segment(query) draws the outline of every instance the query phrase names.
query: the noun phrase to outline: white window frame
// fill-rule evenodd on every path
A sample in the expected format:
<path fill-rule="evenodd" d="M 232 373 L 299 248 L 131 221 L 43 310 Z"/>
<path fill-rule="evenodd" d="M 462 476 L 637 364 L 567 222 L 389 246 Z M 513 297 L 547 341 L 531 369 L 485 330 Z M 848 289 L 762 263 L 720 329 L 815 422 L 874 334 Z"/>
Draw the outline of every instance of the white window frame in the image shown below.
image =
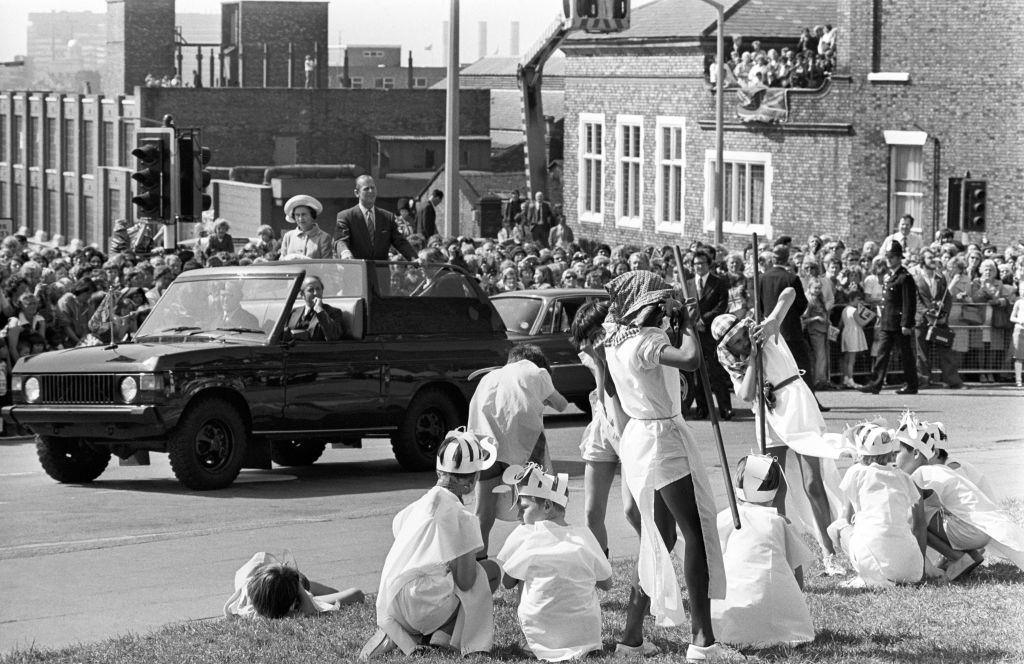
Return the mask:
<path fill-rule="evenodd" d="M 428 87 L 427 82 L 427 77 L 414 77 L 413 86 L 415 88 L 424 88 Z"/>
<path fill-rule="evenodd" d="M 774 174 L 771 154 L 766 152 L 732 151 L 726 150 L 723 155 L 727 167 L 731 164 L 747 164 L 762 165 L 764 169 L 764 199 L 763 224 L 738 223 L 734 220 L 725 219 L 723 223 L 723 233 L 748 235 L 754 233 L 771 238 L 771 219 L 773 207 L 772 187 Z M 716 152 L 713 148 L 705 151 L 704 173 L 705 177 L 704 198 L 704 230 L 713 233 L 716 221 L 713 201 L 715 194 L 715 172 Z M 736 196 L 735 192 L 726 192 L 727 196 Z"/>
<path fill-rule="evenodd" d="M 615 145 L 615 203 L 614 210 L 616 226 L 621 227 L 641 229 L 644 211 L 644 200 L 643 166 L 645 157 L 644 144 L 644 129 L 643 116 L 621 114 L 616 116 Z M 624 167 L 628 164 L 637 164 L 637 216 L 629 216 L 625 214 L 625 208 L 627 201 L 623 200 L 622 193 Z M 639 127 L 639 155 L 627 157 L 623 154 L 624 145 L 623 138 L 623 131 L 626 127 L 633 128 Z"/>
<path fill-rule="evenodd" d="M 922 233 L 922 221 L 925 196 L 928 184 L 924 177 L 924 154 L 923 147 L 927 140 L 927 133 L 923 131 L 910 131 L 884 130 L 883 135 L 889 150 L 888 175 L 889 188 L 888 213 L 890 222 L 889 226 L 894 229 L 898 226 L 898 220 L 903 215 L 898 214 L 897 199 L 901 197 L 917 199 L 917 210 L 912 214 L 914 221 L 912 232 Z M 922 192 L 907 192 L 897 191 L 896 184 L 896 153 L 898 149 L 911 149 L 918 148 L 921 161 L 922 182 Z"/>
<path fill-rule="evenodd" d="M 350 89 L 363 89 L 364 83 L 363 77 L 350 77 Z"/>
<path fill-rule="evenodd" d="M 605 158 L 607 153 L 605 117 L 603 113 L 579 113 L 578 118 L 578 192 L 577 203 L 578 217 L 581 222 L 595 223 L 599 224 L 603 223 L 605 207 L 604 197 L 605 189 Z M 596 201 L 599 205 L 599 210 L 589 212 L 585 198 L 587 189 L 584 180 L 586 170 L 583 163 L 588 160 L 592 160 L 600 165 L 598 182 L 599 190 Z M 600 154 L 587 152 L 586 129 L 588 125 L 600 126 L 601 132 Z"/>
<path fill-rule="evenodd" d="M 685 176 L 686 156 L 686 135 L 685 118 L 677 116 L 658 116 L 656 120 L 655 173 L 655 232 L 678 234 L 684 234 L 686 212 L 685 205 L 686 180 Z M 677 167 L 681 170 L 680 189 L 676 194 L 679 200 L 680 219 L 676 220 L 667 219 L 669 212 L 664 205 L 666 184 L 670 189 L 673 183 L 665 183 L 663 172 L 665 166 Z M 664 160 L 664 136 L 665 130 L 677 130 L 681 131 L 681 154 L 677 157 Z"/>

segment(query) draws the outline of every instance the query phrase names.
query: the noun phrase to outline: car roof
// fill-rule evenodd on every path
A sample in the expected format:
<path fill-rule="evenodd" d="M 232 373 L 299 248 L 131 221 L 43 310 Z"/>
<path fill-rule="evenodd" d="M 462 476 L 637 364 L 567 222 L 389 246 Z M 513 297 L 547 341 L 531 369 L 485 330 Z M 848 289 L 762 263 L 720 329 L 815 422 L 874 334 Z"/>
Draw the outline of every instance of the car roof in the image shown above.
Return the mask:
<path fill-rule="evenodd" d="M 561 288 L 550 288 L 546 289 L 535 289 L 511 291 L 493 295 L 491 299 L 500 299 L 522 297 L 541 299 L 554 299 L 571 296 L 596 297 L 608 298 L 608 294 L 605 290 L 597 289 Z"/>

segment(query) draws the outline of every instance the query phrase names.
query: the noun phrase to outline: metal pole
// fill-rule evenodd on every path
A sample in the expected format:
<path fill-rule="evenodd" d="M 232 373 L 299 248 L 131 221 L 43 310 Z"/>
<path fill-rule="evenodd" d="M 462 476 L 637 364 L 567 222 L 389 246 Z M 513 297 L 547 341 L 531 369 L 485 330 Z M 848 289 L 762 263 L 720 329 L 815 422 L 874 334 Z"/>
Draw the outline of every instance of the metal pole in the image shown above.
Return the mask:
<path fill-rule="evenodd" d="M 459 134 L 460 130 L 459 121 L 459 0 L 450 0 L 450 14 L 448 39 L 449 43 L 447 69 L 446 138 L 445 181 L 444 201 L 448 230 L 447 234 L 453 237 L 459 235 L 459 195 L 458 178 L 460 163 Z"/>
<path fill-rule="evenodd" d="M 717 245 L 722 243 L 723 235 L 725 200 L 724 181 L 724 130 L 723 126 L 724 108 L 724 98 L 723 94 L 724 80 L 724 9 L 723 5 L 713 0 L 700 0 L 715 8 L 717 15 L 717 22 L 716 31 L 717 35 L 716 90 L 716 132 L 715 136 L 716 146 L 715 181 L 715 221 L 714 240 Z"/>
<path fill-rule="evenodd" d="M 764 374 L 763 353 L 758 353 L 755 363 L 755 380 L 756 384 L 755 397 L 755 405 L 759 419 L 758 424 L 758 440 L 761 454 L 766 454 L 767 443 L 765 402 L 763 388 L 765 380 Z M 759 239 L 757 233 L 752 233 L 752 241 L 754 250 L 753 259 L 753 303 L 755 324 L 761 324 L 762 314 L 760 310 L 759 278 L 760 264 Z"/>

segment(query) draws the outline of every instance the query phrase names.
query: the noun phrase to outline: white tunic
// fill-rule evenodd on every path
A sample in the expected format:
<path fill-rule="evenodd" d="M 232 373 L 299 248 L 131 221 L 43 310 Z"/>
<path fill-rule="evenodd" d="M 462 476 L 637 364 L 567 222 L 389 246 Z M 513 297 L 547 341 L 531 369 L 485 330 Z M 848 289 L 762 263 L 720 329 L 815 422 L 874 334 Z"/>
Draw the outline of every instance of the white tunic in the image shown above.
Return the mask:
<path fill-rule="evenodd" d="M 915 470 L 912 477 L 916 485 L 922 489 L 930 489 L 934 491 L 947 522 L 957 522 L 969 528 L 979 530 L 991 538 L 986 547 L 1009 559 L 1020 568 L 1024 570 L 1024 530 L 1011 519 L 1007 512 L 1001 509 L 994 503 L 975 485 L 958 472 L 944 465 L 924 465 Z"/>
<path fill-rule="evenodd" d="M 506 574 L 523 582 L 518 617 L 529 646 L 538 659 L 556 661 L 582 657 L 589 652 L 601 649 L 601 611 L 595 583 L 612 577 L 611 567 L 590 530 L 585 527 L 558 525 L 551 521 L 541 521 L 534 524 L 518 526 L 509 536 L 497 557 Z"/>
<path fill-rule="evenodd" d="M 528 461 L 536 443 L 544 431 L 543 415 L 545 407 L 543 402 L 556 392 L 550 374 L 528 360 L 520 360 L 487 373 L 481 380 L 474 393 L 469 408 L 467 430 L 488 435 L 497 441 L 498 461 L 513 465 L 523 465 Z"/>
<path fill-rule="evenodd" d="M 463 555 L 483 548 L 478 518 L 463 505 L 455 495 L 446 489 L 435 486 L 418 500 L 402 510 L 393 521 L 394 542 L 384 563 L 376 606 L 378 624 L 407 655 L 420 644 L 414 634 L 429 634 L 444 624 L 458 607 L 458 614 L 451 644 L 465 653 L 490 650 L 493 643 L 493 603 L 486 573 L 478 567 L 475 583 L 469 591 L 461 591 L 445 565 Z"/>
<path fill-rule="evenodd" d="M 721 641 L 737 645 L 762 647 L 781 644 L 792 645 L 813 641 L 815 632 L 808 608 L 793 571 L 802 565 L 805 574 L 814 557 L 788 522 L 772 507 L 739 501 L 738 506 L 742 528 L 735 531 L 730 510 L 722 511 L 718 517 L 718 528 L 724 555 L 728 584 L 725 600 L 712 600 L 711 613 L 715 635 Z"/>
<path fill-rule="evenodd" d="M 651 612 L 660 626 L 678 626 L 686 623 L 682 597 L 670 555 L 654 521 L 654 500 L 656 491 L 688 475 L 692 477 L 709 569 L 709 598 L 722 598 L 725 592 L 725 577 L 717 532 L 715 503 L 699 448 L 688 426 L 681 417 L 679 370 L 658 363 L 662 350 L 670 345 L 666 332 L 657 328 L 643 328 L 640 333 L 613 347 L 606 347 L 606 357 L 624 412 L 631 418 L 621 436 L 619 453 L 624 480 L 638 506 L 641 517 L 641 543 L 638 561 L 639 584 L 651 598 Z M 608 331 L 612 334 L 616 326 L 612 325 Z"/>
<path fill-rule="evenodd" d="M 913 509 L 921 495 L 909 475 L 896 468 L 877 464 L 865 465 L 858 463 L 848 469 L 839 487 L 854 508 L 853 526 L 847 546 L 847 554 L 855 571 L 868 587 L 889 587 L 897 583 L 915 583 L 921 580 L 923 569 L 923 554 L 913 530 Z"/>

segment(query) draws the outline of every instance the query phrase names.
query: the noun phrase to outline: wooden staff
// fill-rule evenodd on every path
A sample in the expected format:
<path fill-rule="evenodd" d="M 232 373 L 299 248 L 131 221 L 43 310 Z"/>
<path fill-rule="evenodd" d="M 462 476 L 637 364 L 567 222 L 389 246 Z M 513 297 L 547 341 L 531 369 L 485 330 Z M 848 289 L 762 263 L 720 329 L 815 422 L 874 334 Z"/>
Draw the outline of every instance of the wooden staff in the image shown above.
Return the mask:
<path fill-rule="evenodd" d="M 764 369 L 762 359 L 762 353 L 757 353 L 755 361 L 755 379 L 756 383 L 755 398 L 755 404 L 758 414 L 758 438 L 761 455 L 766 454 L 767 444 L 766 421 L 766 405 L 764 397 Z M 754 251 L 753 270 L 753 304 L 755 325 L 760 325 L 762 318 L 762 313 L 760 307 L 759 282 L 759 271 L 760 253 L 757 233 L 752 233 L 752 239 Z"/>
<path fill-rule="evenodd" d="M 695 319 L 699 318 L 699 306 L 696 299 L 691 299 L 688 286 L 683 269 L 681 253 L 678 246 L 673 246 L 673 253 L 685 307 L 693 306 L 694 315 L 688 315 L 691 311 L 687 310 L 687 319 L 691 333 L 698 347 L 698 375 L 700 386 L 704 393 L 715 438 L 724 480 L 726 487 L 726 494 L 733 519 L 734 528 L 739 530 L 741 526 L 729 465 L 726 454 L 717 411 L 710 386 L 708 371 L 700 344 L 699 332 L 696 328 Z"/>

